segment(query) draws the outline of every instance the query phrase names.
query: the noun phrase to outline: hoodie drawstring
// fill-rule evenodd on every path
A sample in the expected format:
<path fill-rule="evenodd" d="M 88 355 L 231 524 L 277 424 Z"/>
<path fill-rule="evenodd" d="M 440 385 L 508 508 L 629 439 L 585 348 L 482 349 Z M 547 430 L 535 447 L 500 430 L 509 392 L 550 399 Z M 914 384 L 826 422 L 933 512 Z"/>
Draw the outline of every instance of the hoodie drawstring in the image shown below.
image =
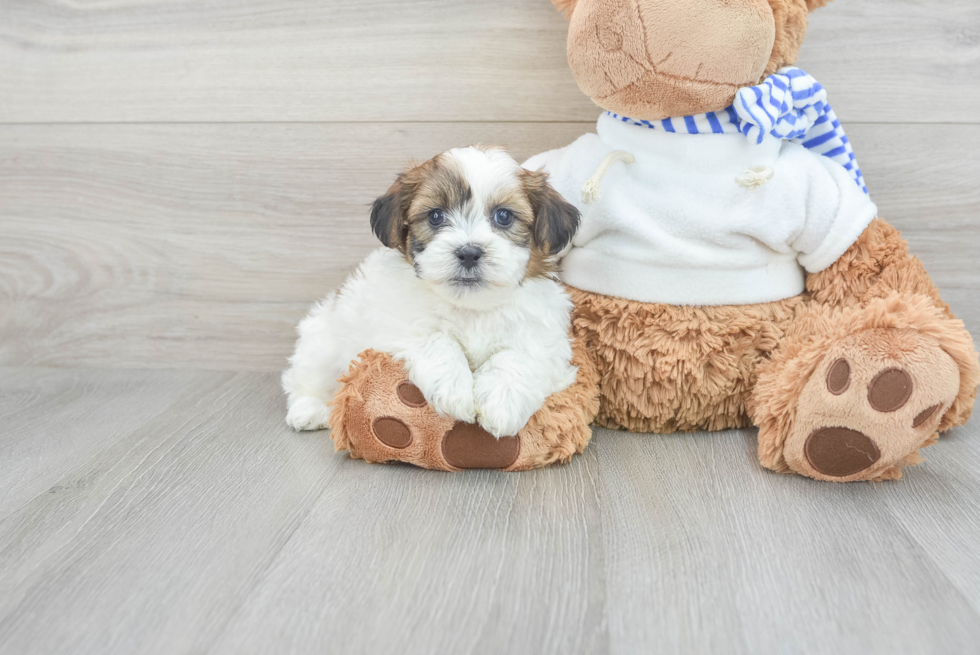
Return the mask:
<path fill-rule="evenodd" d="M 586 182 L 581 191 L 584 204 L 592 204 L 601 198 L 601 192 L 600 185 L 609 168 L 615 163 L 619 161 L 629 164 L 634 163 L 635 159 L 629 152 L 622 150 L 617 150 L 609 153 L 603 160 L 592 177 Z"/>

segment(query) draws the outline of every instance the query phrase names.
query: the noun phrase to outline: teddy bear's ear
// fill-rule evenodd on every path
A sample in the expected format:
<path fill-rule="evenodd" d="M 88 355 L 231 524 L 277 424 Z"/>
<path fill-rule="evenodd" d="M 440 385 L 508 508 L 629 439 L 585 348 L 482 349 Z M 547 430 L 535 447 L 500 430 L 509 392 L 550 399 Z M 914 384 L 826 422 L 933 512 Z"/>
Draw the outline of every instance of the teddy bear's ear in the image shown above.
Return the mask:
<path fill-rule="evenodd" d="M 566 18 L 570 19 L 574 10 L 578 0 L 552 0 L 553 4 L 564 14 Z M 822 0 L 809 0 L 808 1 L 819 2 Z"/>
<path fill-rule="evenodd" d="M 805 0 L 808 10 L 811 12 L 828 4 L 832 0 Z"/>

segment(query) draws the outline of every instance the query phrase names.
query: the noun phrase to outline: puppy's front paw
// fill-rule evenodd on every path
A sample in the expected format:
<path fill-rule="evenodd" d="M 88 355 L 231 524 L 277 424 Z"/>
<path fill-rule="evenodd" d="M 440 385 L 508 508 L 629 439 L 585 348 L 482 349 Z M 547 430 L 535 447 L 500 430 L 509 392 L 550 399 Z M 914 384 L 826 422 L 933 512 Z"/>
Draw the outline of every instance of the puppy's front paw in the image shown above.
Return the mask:
<path fill-rule="evenodd" d="M 486 408 L 481 408 L 477 411 L 479 424 L 496 438 L 513 437 L 526 425 L 530 415 L 503 407 L 492 407 Z"/>
<path fill-rule="evenodd" d="M 476 414 L 471 382 L 464 387 L 455 388 L 449 384 L 439 384 L 435 388 L 424 394 L 427 400 L 437 413 L 444 416 L 448 416 L 457 420 L 469 423 L 475 422 Z"/>
<path fill-rule="evenodd" d="M 289 426 L 298 431 L 318 430 L 327 428 L 330 416 L 330 409 L 321 399 L 311 396 L 302 396 L 294 400 L 289 406 L 286 421 Z"/>
<path fill-rule="evenodd" d="M 480 425 L 497 438 L 515 436 L 526 425 L 534 411 L 527 403 L 525 398 L 520 397 L 492 384 L 481 384 L 479 377 L 476 384 L 477 419 Z"/>
<path fill-rule="evenodd" d="M 438 414 L 469 423 L 475 422 L 475 404 L 473 390 L 473 377 L 469 368 L 445 365 L 431 368 L 416 368 L 412 380 L 421 390 L 426 400 Z"/>

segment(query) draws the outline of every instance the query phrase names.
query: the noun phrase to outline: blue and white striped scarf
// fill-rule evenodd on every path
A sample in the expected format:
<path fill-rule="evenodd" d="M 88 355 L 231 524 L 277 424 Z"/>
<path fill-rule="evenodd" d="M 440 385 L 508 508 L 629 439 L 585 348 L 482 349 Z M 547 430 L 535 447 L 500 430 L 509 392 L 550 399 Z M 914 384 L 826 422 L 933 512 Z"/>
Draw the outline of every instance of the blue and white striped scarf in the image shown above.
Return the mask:
<path fill-rule="evenodd" d="M 657 130 L 693 134 L 719 134 L 740 133 L 752 142 L 760 144 L 769 136 L 795 142 L 842 165 L 867 195 L 868 191 L 849 140 L 832 108 L 827 102 L 827 91 L 812 77 L 797 67 L 784 67 L 757 86 L 743 88 L 738 91 L 733 105 L 721 111 L 678 118 L 669 118 L 657 121 L 636 120 L 609 112 L 607 114 L 626 123 Z"/>

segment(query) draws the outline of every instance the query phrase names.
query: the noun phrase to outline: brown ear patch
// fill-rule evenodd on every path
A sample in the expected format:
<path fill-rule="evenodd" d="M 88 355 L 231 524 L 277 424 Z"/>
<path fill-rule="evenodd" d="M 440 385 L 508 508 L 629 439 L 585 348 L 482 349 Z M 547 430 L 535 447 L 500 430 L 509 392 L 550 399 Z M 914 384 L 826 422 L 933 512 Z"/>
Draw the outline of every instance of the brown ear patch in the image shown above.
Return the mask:
<path fill-rule="evenodd" d="M 469 203 L 473 195 L 471 187 L 457 161 L 451 157 L 438 155 L 411 172 L 414 178 L 415 194 L 406 211 L 410 222 L 424 223 L 429 210 L 436 208 L 447 210 L 461 210 Z"/>
<path fill-rule="evenodd" d="M 399 175 L 394 183 L 383 196 L 376 199 L 372 205 L 370 222 L 373 232 L 386 247 L 399 249 L 408 257 L 408 248 L 410 221 L 410 210 L 423 183 L 428 179 L 442 156 L 438 155 L 425 162 L 411 167 Z"/>
<path fill-rule="evenodd" d="M 538 277 L 550 274 L 555 270 L 554 256 L 560 253 L 572 240 L 579 227 L 581 216 L 577 208 L 563 198 L 548 182 L 548 175 L 540 171 L 531 172 L 526 170 L 521 173 L 521 183 L 534 215 L 532 229 L 532 255 L 528 267 L 527 277 Z"/>
<path fill-rule="evenodd" d="M 430 225 L 429 220 L 430 211 L 438 209 L 448 213 L 464 211 L 473 199 L 473 191 L 457 161 L 443 152 L 405 175 L 411 175 L 414 186 L 414 193 L 405 210 L 406 245 L 405 252 L 408 261 L 413 262 L 428 246 L 441 228 Z"/>
<path fill-rule="evenodd" d="M 403 242 L 402 232 L 404 224 L 404 214 L 405 195 L 408 190 L 402 180 L 401 175 L 385 194 L 373 201 L 370 218 L 370 224 L 373 232 L 384 246 L 391 248 L 400 248 Z"/>

